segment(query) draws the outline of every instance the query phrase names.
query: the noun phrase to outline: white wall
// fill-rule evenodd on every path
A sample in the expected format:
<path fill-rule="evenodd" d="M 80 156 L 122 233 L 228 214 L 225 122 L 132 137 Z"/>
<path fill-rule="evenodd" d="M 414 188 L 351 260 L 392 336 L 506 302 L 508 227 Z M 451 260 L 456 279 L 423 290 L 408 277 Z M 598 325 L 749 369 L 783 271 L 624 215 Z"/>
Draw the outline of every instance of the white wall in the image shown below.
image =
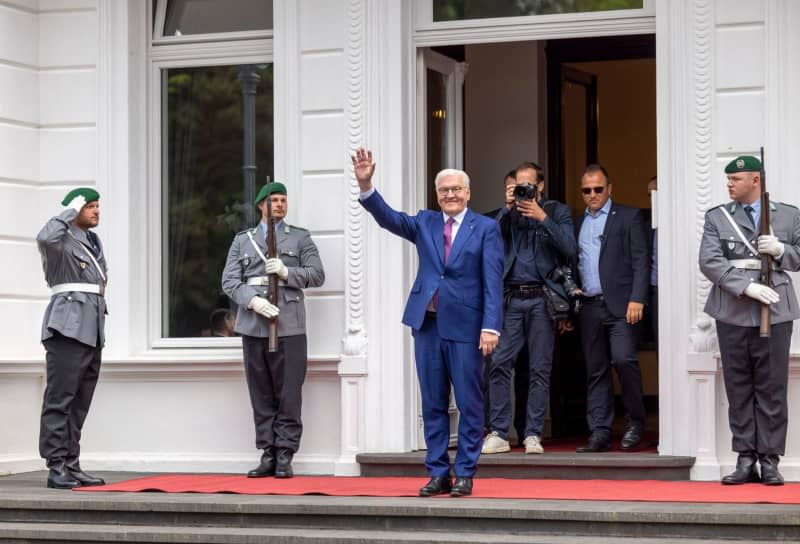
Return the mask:
<path fill-rule="evenodd" d="M 468 67 L 465 83 L 465 169 L 471 177 L 471 206 L 478 211 L 484 212 L 501 206 L 503 202 L 503 183 L 505 174 L 523 161 L 533 161 L 543 165 L 546 161 L 539 135 L 547 120 L 539 115 L 539 102 L 547 99 L 539 90 L 543 84 L 540 76 L 539 41 L 493 44 L 467 45 L 465 57 Z"/>
<path fill-rule="evenodd" d="M 76 0 L 11 0 L 0 5 L 0 254 L 4 263 L 15 263 L 0 271 L 0 328 L 3 332 L 0 356 L 0 430 L 0 470 L 37 467 L 38 412 L 41 403 L 43 350 L 38 342 L 42 315 L 48 298 L 34 237 L 45 221 L 59 209 L 58 202 L 74 184 L 95 185 L 96 65 L 96 14 L 94 1 Z"/>

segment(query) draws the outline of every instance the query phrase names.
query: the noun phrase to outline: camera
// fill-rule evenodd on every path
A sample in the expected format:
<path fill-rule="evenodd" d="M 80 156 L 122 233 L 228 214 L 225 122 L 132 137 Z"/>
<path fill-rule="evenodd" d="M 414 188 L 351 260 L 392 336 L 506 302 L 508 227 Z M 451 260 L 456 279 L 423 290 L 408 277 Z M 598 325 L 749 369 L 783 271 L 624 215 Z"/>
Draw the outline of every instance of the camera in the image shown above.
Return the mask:
<path fill-rule="evenodd" d="M 555 267 L 551 273 L 552 280 L 562 284 L 567 294 L 570 298 L 574 298 L 578 296 L 579 289 L 572 276 L 572 271 L 570 267 L 565 265 Z"/>
<path fill-rule="evenodd" d="M 579 312 L 580 308 L 579 288 L 573 279 L 571 266 L 565 265 L 560 265 L 562 266 L 557 266 L 550 272 L 550 278 L 557 283 L 561 283 L 570 301 L 570 305 L 572 306 L 572 312 L 576 314 Z"/>
<path fill-rule="evenodd" d="M 538 191 L 536 186 L 532 184 L 525 184 L 523 185 L 516 185 L 514 189 L 513 194 L 515 198 L 518 202 L 522 200 L 532 200 L 530 199 L 538 200 Z"/>

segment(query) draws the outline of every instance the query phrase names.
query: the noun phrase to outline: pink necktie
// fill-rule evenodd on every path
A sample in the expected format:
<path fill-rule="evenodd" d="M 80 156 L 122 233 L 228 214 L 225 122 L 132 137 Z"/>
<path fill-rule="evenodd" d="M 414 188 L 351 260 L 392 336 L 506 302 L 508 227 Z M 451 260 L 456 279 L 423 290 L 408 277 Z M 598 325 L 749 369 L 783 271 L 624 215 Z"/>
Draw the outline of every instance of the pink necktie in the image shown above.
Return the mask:
<path fill-rule="evenodd" d="M 445 264 L 447 263 L 451 249 L 452 227 L 455 221 L 453 217 L 449 217 L 445 224 L 443 233 L 444 237 L 444 260 Z"/>
<path fill-rule="evenodd" d="M 451 216 L 446 222 L 443 230 L 444 244 L 444 261 L 446 265 L 451 250 L 452 230 L 452 226 L 455 221 Z M 438 289 L 433 296 L 432 305 L 435 310 L 438 304 Z"/>

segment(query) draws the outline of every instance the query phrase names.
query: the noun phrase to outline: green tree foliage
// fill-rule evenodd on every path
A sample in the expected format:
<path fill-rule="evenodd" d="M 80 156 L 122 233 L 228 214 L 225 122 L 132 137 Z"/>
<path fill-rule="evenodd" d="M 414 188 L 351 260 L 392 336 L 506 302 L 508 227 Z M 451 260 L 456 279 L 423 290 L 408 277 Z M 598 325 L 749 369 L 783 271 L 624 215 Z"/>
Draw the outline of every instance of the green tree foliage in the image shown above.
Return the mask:
<path fill-rule="evenodd" d="M 167 229 L 164 241 L 164 261 L 167 265 L 165 278 L 167 313 L 164 335 L 170 337 L 191 337 L 205 335 L 209 328 L 209 317 L 215 308 L 228 306 L 229 302 L 221 292 L 220 279 L 228 248 L 235 233 L 249 226 L 244 224 L 244 209 L 253 203 L 244 203 L 243 152 L 244 145 L 242 95 L 239 79 L 239 66 L 168 69 L 164 74 L 166 99 L 164 119 L 167 137 L 165 142 L 162 161 L 165 166 L 162 193 L 166 203 L 162 208 Z M 259 183 L 273 173 L 273 65 L 255 67 L 261 79 L 256 96 L 256 147 L 257 179 Z"/>

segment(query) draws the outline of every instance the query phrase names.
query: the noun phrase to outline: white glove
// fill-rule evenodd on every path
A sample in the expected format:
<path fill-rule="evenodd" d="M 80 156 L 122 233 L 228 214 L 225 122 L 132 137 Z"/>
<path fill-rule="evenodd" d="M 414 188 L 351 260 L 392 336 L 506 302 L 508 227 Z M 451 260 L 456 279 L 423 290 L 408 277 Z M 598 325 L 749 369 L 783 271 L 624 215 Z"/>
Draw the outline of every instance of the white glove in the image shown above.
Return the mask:
<path fill-rule="evenodd" d="M 780 298 L 779 294 L 771 288 L 759 283 L 752 282 L 744 289 L 744 294 L 764 304 L 771 304 L 779 302 Z"/>
<path fill-rule="evenodd" d="M 286 280 L 288 276 L 288 269 L 282 261 L 278 258 L 270 258 L 266 260 L 266 274 L 277 274 L 281 279 Z"/>
<path fill-rule="evenodd" d="M 255 295 L 250 301 L 248 305 L 248 308 L 261 315 L 268 318 L 275 318 L 279 313 L 279 308 L 271 303 L 266 299 Z"/>
<path fill-rule="evenodd" d="M 85 197 L 81 195 L 77 195 L 67 204 L 67 208 L 73 208 L 76 212 L 80 213 L 81 209 L 85 206 L 86 202 Z"/>
<path fill-rule="evenodd" d="M 767 254 L 773 256 L 774 258 L 779 259 L 783 256 L 785 249 L 784 244 L 778 240 L 777 236 L 771 235 L 762 235 L 758 237 L 758 252 L 762 254 Z"/>

